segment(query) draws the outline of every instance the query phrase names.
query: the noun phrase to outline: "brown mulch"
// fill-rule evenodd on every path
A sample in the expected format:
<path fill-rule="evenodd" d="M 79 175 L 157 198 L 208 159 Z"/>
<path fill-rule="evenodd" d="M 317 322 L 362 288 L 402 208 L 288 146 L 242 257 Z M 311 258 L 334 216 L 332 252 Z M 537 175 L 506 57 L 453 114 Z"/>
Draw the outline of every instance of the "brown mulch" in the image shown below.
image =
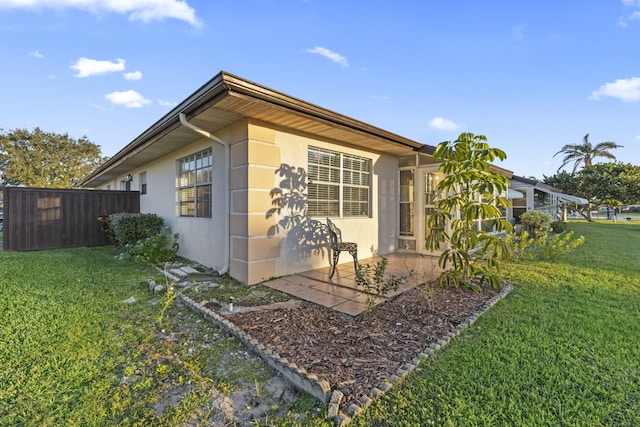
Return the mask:
<path fill-rule="evenodd" d="M 390 376 L 431 344 L 444 336 L 469 316 L 479 311 L 484 304 L 496 295 L 499 291 L 486 289 L 482 292 L 432 287 L 428 297 L 423 288 L 417 288 L 402 294 L 378 306 L 370 313 L 352 317 L 312 303 L 305 303 L 299 308 L 291 310 L 278 310 L 237 314 L 226 317 L 243 331 L 281 356 L 323 379 L 327 380 L 333 390 L 340 390 L 344 395 L 341 407 L 346 408 Z"/>

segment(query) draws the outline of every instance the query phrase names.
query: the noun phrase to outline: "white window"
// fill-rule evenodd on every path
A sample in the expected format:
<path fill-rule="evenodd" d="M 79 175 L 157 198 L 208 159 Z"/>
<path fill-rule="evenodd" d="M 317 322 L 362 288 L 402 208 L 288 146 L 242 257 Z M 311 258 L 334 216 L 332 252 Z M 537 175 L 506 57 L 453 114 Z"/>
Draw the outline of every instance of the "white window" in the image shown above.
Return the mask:
<path fill-rule="evenodd" d="M 139 174 L 139 178 L 140 194 L 142 195 L 147 194 L 147 182 L 146 171 Z"/>
<path fill-rule="evenodd" d="M 212 150 L 208 149 L 190 156 L 178 160 L 178 186 L 179 216 L 204 217 L 211 218 L 212 206 Z"/>
<path fill-rule="evenodd" d="M 308 148 L 308 214 L 313 217 L 362 217 L 370 216 L 370 188 L 371 160 L 365 158 L 312 147 Z"/>

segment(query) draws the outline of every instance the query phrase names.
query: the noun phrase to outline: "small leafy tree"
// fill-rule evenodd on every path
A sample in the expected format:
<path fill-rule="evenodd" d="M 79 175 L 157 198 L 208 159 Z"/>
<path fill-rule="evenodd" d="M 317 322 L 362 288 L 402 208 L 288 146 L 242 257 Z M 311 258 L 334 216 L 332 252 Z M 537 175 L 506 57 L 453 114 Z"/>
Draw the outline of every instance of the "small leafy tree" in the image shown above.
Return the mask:
<path fill-rule="evenodd" d="M 385 277 L 385 274 L 388 263 L 387 258 L 382 257 L 381 261 L 377 261 L 375 265 L 365 264 L 358 264 L 356 271 L 356 283 L 364 288 L 367 293 L 366 303 L 367 305 L 367 313 L 371 312 L 377 301 L 387 296 L 389 292 L 397 290 L 404 280 L 400 277 L 392 275 Z"/>
<path fill-rule="evenodd" d="M 498 232 L 511 230 L 511 224 L 505 219 L 500 218 L 502 214 L 501 210 L 511 205 L 504 195 L 508 186 L 507 178 L 491 170 L 490 163 L 496 159 L 503 160 L 507 157 L 502 150 L 490 147 L 485 136 L 468 133 L 462 133 L 455 142 L 446 141 L 439 144 L 434 153 L 434 158 L 442 161 L 440 169 L 446 176 L 436 185 L 443 197 L 436 201 L 436 213 L 429 217 L 427 226 L 432 230 L 425 243 L 428 249 L 437 250 L 445 246 L 438 263 L 443 270 L 438 279 L 439 286 L 463 286 L 476 289 L 485 282 L 495 288 L 501 287 L 498 272 L 501 262 L 510 256 L 510 247 L 506 242 L 494 233 L 483 231 L 479 228 L 480 221 L 489 221 L 492 229 Z"/>
<path fill-rule="evenodd" d="M 533 211 L 528 211 L 521 215 L 520 220 L 521 222 L 529 233 L 531 235 L 535 238 L 537 238 L 548 232 L 551 226 L 552 219 L 551 215 L 541 211 L 531 210 Z"/>

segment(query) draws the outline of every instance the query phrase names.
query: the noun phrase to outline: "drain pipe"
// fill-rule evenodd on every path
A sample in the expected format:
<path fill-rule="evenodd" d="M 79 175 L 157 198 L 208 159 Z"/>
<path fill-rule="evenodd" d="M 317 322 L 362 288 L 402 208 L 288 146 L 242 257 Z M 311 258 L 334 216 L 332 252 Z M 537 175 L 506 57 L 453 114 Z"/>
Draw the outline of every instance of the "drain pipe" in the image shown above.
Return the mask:
<path fill-rule="evenodd" d="M 230 252 L 230 196 L 231 198 L 229 187 L 230 163 L 230 149 L 229 145 L 219 138 L 207 131 L 198 127 L 187 120 L 186 115 L 180 111 L 179 116 L 180 123 L 184 126 L 223 146 L 225 150 L 225 190 L 227 194 L 225 198 L 225 213 L 226 211 L 224 229 L 225 236 L 224 253 L 224 266 L 217 271 L 221 275 L 227 273 L 229 268 Z"/>

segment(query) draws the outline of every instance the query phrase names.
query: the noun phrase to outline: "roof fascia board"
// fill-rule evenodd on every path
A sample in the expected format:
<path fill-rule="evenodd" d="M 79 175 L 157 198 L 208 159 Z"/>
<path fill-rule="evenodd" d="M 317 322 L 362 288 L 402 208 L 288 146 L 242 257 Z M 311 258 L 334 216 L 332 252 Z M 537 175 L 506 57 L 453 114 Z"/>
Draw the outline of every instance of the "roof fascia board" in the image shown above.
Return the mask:
<path fill-rule="evenodd" d="M 198 89 L 191 95 L 136 138 L 83 180 L 80 185 L 83 186 L 98 176 L 121 163 L 144 146 L 152 143 L 166 132 L 175 129 L 179 124 L 179 113 L 185 113 L 189 117 L 196 112 L 205 109 L 221 97 L 232 95 L 238 96 L 242 95 L 251 99 L 263 101 L 269 104 L 334 124 L 350 130 L 380 138 L 416 150 L 423 146 L 423 144 L 383 130 L 379 128 L 334 112 L 236 76 L 226 72 L 222 71 Z"/>
<path fill-rule="evenodd" d="M 191 110 L 202 104 L 209 102 L 218 95 L 224 94 L 225 90 L 224 85 L 224 72 L 221 72 L 202 86 L 185 100 L 166 114 L 154 124 L 113 156 L 106 162 L 84 179 L 80 185 L 84 185 L 103 172 L 116 166 L 126 160 L 130 155 L 156 140 L 164 134 L 176 128 L 179 124 L 179 113 Z"/>
<path fill-rule="evenodd" d="M 421 148 L 423 144 L 371 125 L 310 103 L 238 77 L 225 73 L 225 78 L 229 92 L 233 95 L 241 94 L 251 98 L 264 101 L 270 104 L 285 108 L 285 109 L 309 116 L 355 131 L 391 141 L 398 144 L 403 145 L 415 150 Z"/>

